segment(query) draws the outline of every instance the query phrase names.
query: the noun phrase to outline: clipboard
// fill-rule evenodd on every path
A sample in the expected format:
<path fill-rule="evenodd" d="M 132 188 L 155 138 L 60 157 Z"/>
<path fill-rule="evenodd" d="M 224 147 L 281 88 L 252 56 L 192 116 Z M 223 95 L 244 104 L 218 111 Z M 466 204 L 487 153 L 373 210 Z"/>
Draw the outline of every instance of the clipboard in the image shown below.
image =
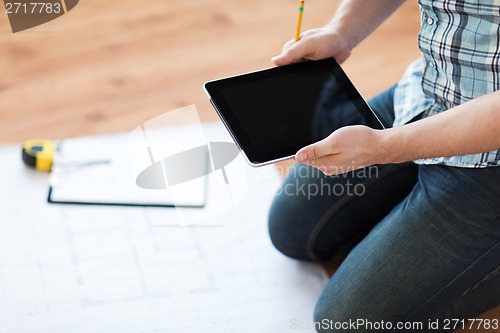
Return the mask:
<path fill-rule="evenodd" d="M 67 139 L 59 142 L 51 174 L 49 178 L 49 187 L 47 201 L 54 204 L 100 205 L 115 206 L 170 207 L 182 207 L 203 208 L 206 202 L 207 190 L 207 177 L 202 177 L 165 189 L 144 189 L 137 186 L 133 166 L 135 156 L 129 152 L 129 137 L 127 133 Z M 159 131 L 167 137 L 177 136 L 181 133 L 187 134 L 185 129 L 166 129 Z M 209 158 L 195 162 L 205 164 L 201 167 L 209 168 Z M 166 142 L 174 142 L 172 139 Z"/>

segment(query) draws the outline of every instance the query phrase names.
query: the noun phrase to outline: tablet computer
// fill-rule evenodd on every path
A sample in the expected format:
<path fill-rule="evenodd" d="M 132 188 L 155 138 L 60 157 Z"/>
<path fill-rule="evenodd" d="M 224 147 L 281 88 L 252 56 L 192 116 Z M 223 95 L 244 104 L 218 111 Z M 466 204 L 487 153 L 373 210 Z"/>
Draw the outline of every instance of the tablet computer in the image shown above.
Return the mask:
<path fill-rule="evenodd" d="M 333 58 L 316 61 L 307 61 L 281 67 L 277 67 L 208 82 L 203 87 L 217 113 L 249 163 L 253 166 L 260 166 L 292 158 L 299 149 L 327 137 L 330 133 L 343 126 L 359 124 L 382 130 L 384 125 L 363 99 L 339 65 Z"/>

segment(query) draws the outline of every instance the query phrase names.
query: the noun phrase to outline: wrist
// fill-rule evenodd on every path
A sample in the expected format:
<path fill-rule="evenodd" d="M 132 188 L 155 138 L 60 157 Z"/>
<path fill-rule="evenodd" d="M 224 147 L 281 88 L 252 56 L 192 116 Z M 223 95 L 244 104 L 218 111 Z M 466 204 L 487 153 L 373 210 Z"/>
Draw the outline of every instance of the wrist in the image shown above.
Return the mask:
<path fill-rule="evenodd" d="M 376 131 L 377 139 L 377 143 L 378 164 L 387 164 L 398 163 L 403 162 L 401 154 L 402 139 L 398 137 L 397 131 L 395 128 L 393 128 Z"/>
<path fill-rule="evenodd" d="M 344 51 L 350 53 L 357 43 L 353 40 L 351 35 L 352 31 L 344 24 L 336 20 L 329 23 L 325 26 L 323 28 L 328 31 L 331 36 L 335 36 L 332 39 L 336 40 L 338 44 L 342 47 Z"/>

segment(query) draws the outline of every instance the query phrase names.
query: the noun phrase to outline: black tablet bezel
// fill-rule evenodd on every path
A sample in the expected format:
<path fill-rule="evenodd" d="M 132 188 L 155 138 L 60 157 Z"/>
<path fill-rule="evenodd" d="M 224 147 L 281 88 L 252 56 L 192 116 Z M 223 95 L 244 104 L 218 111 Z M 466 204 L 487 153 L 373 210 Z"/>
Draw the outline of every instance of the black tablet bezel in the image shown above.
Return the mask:
<path fill-rule="evenodd" d="M 260 80 L 293 72 L 307 71 L 320 68 L 330 72 L 342 86 L 346 95 L 350 97 L 357 110 L 365 120 L 368 126 L 377 129 L 384 129 L 384 126 L 377 116 L 371 109 L 359 93 L 337 62 L 333 58 L 330 58 L 318 61 L 306 61 L 285 66 L 272 68 L 240 75 L 207 82 L 204 84 L 204 88 L 209 98 L 211 103 L 236 143 L 243 152 L 250 164 L 254 166 L 258 166 L 276 162 L 282 160 L 292 158 L 299 149 L 314 142 L 307 142 L 292 144 L 288 147 L 279 149 L 265 154 L 259 154 L 256 150 L 235 116 L 233 112 L 237 112 L 229 107 L 221 91 L 226 87 L 232 87 L 249 82 Z"/>

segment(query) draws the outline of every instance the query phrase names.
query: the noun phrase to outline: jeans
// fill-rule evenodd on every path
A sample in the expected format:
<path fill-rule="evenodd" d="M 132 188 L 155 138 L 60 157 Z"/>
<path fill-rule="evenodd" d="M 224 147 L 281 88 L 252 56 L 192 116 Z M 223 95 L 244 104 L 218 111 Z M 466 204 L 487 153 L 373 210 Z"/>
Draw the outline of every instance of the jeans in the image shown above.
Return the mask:
<path fill-rule="evenodd" d="M 276 248 L 288 256 L 302 260 L 327 261 L 339 255 L 346 255 L 345 259 L 328 283 L 318 300 L 314 313 L 315 328 L 321 332 L 450 332 L 454 322 L 457 329 L 461 327 L 457 320 L 474 318 L 481 313 L 500 304 L 500 168 L 473 169 L 457 168 L 440 165 L 419 165 L 407 163 L 395 165 L 378 165 L 332 177 L 325 176 L 315 169 L 298 163 L 293 167 L 275 198 L 269 214 L 269 230 L 271 239 Z M 393 87 L 368 103 L 386 122 L 395 119 L 392 105 Z"/>

